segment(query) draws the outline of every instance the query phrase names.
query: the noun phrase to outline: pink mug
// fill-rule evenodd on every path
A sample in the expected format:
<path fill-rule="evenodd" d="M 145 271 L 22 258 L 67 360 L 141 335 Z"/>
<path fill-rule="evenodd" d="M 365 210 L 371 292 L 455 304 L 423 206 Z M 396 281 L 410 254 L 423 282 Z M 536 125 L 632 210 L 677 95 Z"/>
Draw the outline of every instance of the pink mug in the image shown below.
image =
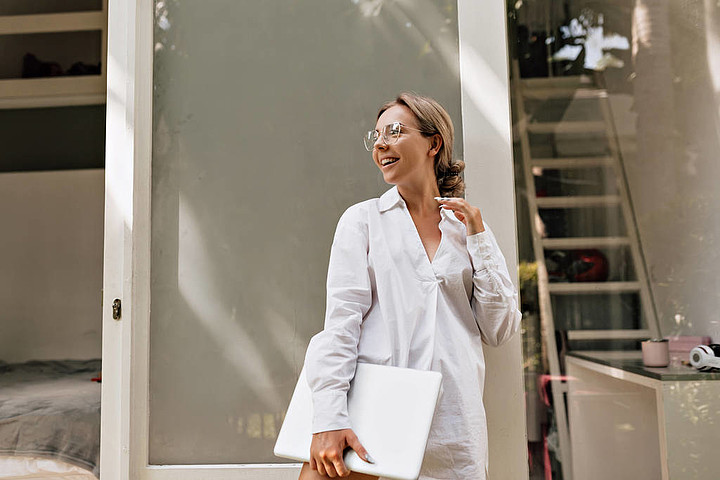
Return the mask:
<path fill-rule="evenodd" d="M 668 366 L 670 362 L 669 353 L 669 343 L 667 339 L 650 339 L 642 342 L 642 357 L 644 365 L 650 367 L 664 367 Z"/>

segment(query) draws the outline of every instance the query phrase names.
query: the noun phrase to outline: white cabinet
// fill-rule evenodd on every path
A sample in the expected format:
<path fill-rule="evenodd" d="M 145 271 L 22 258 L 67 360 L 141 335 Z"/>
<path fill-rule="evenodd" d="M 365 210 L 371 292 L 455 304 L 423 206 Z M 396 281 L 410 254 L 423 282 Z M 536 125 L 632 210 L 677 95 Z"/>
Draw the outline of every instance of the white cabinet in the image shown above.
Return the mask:
<path fill-rule="evenodd" d="M 47 0 L 3 0 L 0 4 L 0 94 L 0 108 L 22 108 L 101 104 L 105 103 L 106 85 L 107 0 L 66 0 L 62 2 Z M 33 57 L 28 60 L 24 58 L 29 54 Z"/>
<path fill-rule="evenodd" d="M 717 480 L 720 469 L 720 457 L 717 453 L 717 427 L 720 423 L 720 373 L 702 373 L 681 365 L 674 365 L 664 368 L 643 368 L 639 352 L 574 352 L 566 357 L 568 384 L 569 423 L 572 446 L 573 478 L 583 480 L 604 479 L 661 480 Z"/>

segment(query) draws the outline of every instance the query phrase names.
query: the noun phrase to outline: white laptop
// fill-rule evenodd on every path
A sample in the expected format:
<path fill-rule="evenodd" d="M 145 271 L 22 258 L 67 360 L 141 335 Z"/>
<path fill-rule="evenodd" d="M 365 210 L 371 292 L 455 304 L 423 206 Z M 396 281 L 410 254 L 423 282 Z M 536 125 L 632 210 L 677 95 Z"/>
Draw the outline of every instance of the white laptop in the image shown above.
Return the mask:
<path fill-rule="evenodd" d="M 344 458 L 346 466 L 352 471 L 401 480 L 414 480 L 419 476 L 430 429 L 441 386 L 442 376 L 439 372 L 417 370 L 364 363 L 359 363 L 348 394 L 348 412 L 354 433 L 376 463 L 370 464 L 360 459 L 354 451 L 347 449 Z M 312 405 L 311 392 L 303 368 L 277 439 L 274 452 L 277 456 L 309 463 L 312 435 Z"/>

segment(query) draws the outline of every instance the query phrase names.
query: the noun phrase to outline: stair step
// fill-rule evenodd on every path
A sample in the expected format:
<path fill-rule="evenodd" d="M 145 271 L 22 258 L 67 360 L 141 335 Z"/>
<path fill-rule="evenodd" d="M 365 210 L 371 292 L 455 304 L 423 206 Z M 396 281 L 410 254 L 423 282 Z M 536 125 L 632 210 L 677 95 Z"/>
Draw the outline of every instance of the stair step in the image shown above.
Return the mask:
<path fill-rule="evenodd" d="M 556 133 L 554 134 L 582 133 L 605 132 L 606 128 L 605 122 L 601 121 L 562 121 L 560 122 L 532 122 L 527 124 L 527 128 L 530 133 L 545 134 Z"/>
<path fill-rule="evenodd" d="M 649 330 L 645 329 L 640 330 L 636 329 L 628 329 L 626 330 L 577 330 L 567 331 L 568 340 L 593 340 L 616 339 L 645 339 L 652 338 L 652 334 Z"/>
<path fill-rule="evenodd" d="M 546 88 L 524 89 L 522 93 L 523 97 L 527 99 L 538 100 L 565 99 L 573 99 L 577 100 L 584 99 L 599 99 L 608 97 L 607 91 L 603 89 L 583 88 L 571 88 Z"/>
<path fill-rule="evenodd" d="M 616 206 L 621 203 L 621 197 L 616 195 L 596 195 L 592 196 L 569 196 L 563 197 L 559 196 L 555 197 L 536 197 L 536 203 L 538 208 L 573 208 L 596 207 Z"/>
<path fill-rule="evenodd" d="M 593 84 L 591 77 L 586 75 L 572 75 L 574 76 L 550 77 L 544 77 L 526 78 L 521 80 L 521 83 L 524 89 L 547 88 L 558 88 L 579 87 L 583 86 L 587 87 Z"/>
<path fill-rule="evenodd" d="M 613 166 L 613 157 L 609 156 L 599 156 L 597 157 L 578 157 L 556 158 L 544 158 L 532 159 L 532 166 L 551 169 L 591 168 L 596 167 L 609 167 Z"/>
<path fill-rule="evenodd" d="M 627 237 L 576 237 L 572 238 L 547 238 L 542 240 L 543 248 L 548 249 L 573 249 L 596 248 L 603 248 L 625 246 L 630 245 L 630 239 Z"/>
<path fill-rule="evenodd" d="M 558 295 L 587 294 L 620 293 L 631 293 L 640 291 L 640 283 L 635 281 L 629 282 L 588 282 L 566 283 L 549 283 L 549 293 Z"/>

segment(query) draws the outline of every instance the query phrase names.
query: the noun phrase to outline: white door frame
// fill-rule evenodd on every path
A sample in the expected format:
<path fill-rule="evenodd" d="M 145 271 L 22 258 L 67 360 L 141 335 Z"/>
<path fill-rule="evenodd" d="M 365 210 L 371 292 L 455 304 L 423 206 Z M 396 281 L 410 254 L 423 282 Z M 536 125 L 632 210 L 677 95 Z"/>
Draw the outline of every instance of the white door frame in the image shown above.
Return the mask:
<path fill-rule="evenodd" d="M 103 316 L 103 370 L 100 471 L 103 480 L 188 480 L 297 479 L 298 465 L 284 464 L 181 466 L 148 466 L 148 399 L 151 231 L 150 226 L 152 120 L 153 0 L 110 0 L 108 28 L 106 186 Z M 508 77 L 508 68 L 505 1 L 458 0 L 463 130 L 468 201 L 482 208 L 484 217 L 492 226 L 511 272 L 515 275 L 517 262 Z M 495 464 L 502 470 L 501 478 L 528 478 L 520 342 L 518 334 L 509 344 L 498 349 L 486 349 L 487 373 L 485 400 L 489 421 L 491 474 Z M 112 307 L 115 298 L 122 301 L 121 319 L 113 320 Z M 522 419 L 516 422 L 493 422 L 493 418 Z"/>

